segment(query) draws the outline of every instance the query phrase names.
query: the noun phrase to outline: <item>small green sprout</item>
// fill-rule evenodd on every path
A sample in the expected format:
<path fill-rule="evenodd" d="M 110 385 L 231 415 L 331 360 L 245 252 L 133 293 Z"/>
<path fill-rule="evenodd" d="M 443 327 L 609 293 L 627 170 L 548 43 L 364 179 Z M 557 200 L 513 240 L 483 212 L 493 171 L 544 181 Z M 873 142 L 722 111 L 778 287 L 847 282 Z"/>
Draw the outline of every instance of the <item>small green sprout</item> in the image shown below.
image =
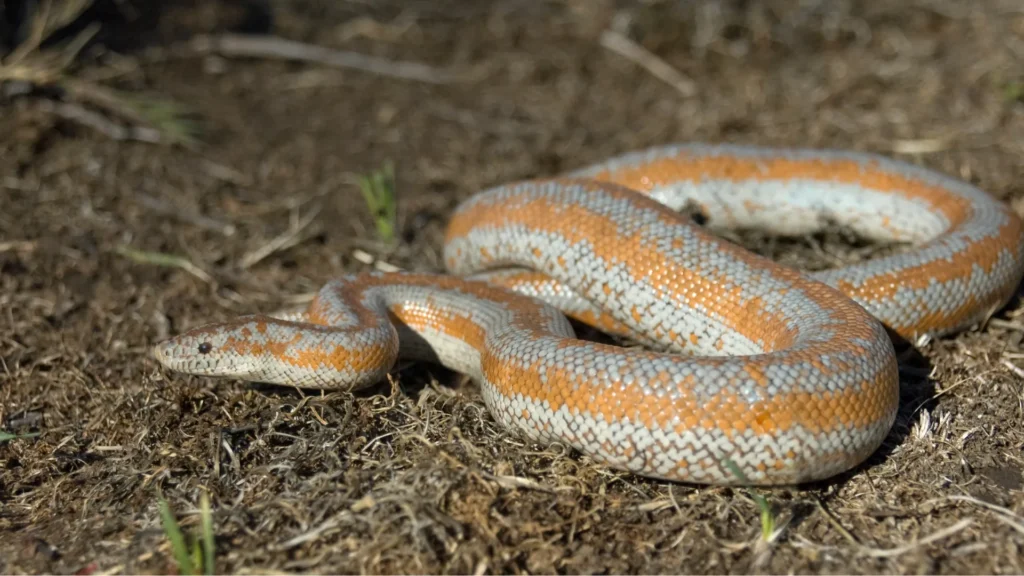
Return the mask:
<path fill-rule="evenodd" d="M 766 498 L 753 490 L 746 488 L 747 491 L 758 507 L 760 511 L 760 515 L 762 532 L 762 540 L 769 541 L 775 536 L 776 524 L 776 520 L 770 504 Z M 724 462 L 727 468 L 744 483 L 750 485 L 750 480 L 731 459 L 726 459 Z"/>
<path fill-rule="evenodd" d="M 212 515 L 208 494 L 204 491 L 200 498 L 200 533 L 199 538 L 190 538 L 190 545 L 186 543 L 186 539 L 167 501 L 160 496 L 158 505 L 165 534 L 170 542 L 173 555 L 178 566 L 178 570 L 180 574 L 195 575 L 201 574 L 212 575 L 215 571 L 215 554 Z M 200 565 L 204 571 L 199 572 Z"/>
<path fill-rule="evenodd" d="M 379 239 L 389 244 L 394 241 L 397 222 L 397 207 L 395 185 L 394 167 L 392 161 L 386 161 L 383 167 L 364 176 L 359 176 L 359 186 L 368 208 L 373 218 Z"/>
<path fill-rule="evenodd" d="M 1005 100 L 1009 102 L 1024 102 L 1024 80 L 1010 81 L 1004 86 L 1003 91 Z"/>

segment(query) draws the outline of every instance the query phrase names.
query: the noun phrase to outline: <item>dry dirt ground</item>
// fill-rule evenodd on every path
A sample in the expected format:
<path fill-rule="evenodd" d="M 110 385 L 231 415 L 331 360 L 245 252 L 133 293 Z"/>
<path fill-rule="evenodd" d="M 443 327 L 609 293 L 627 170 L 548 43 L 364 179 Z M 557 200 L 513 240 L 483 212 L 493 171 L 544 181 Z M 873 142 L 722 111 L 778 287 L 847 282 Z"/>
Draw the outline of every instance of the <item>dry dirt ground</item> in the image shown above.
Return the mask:
<path fill-rule="evenodd" d="M 636 2 L 561 1 L 339 2 L 277 2 L 275 34 L 324 46 L 428 64 L 457 74 L 436 84 L 347 69 L 255 58 L 189 56 L 166 48 L 193 33 L 229 30 L 241 20 L 238 3 L 171 2 L 143 34 L 149 49 L 122 48 L 121 75 L 104 83 L 132 92 L 168 97 L 191 110 L 203 133 L 198 149 L 117 140 L 57 117 L 36 98 L 11 98 L 0 112 L 0 419 L 3 431 L 28 436 L 0 442 L 0 572 L 165 572 L 177 570 L 157 513 L 161 493 L 193 533 L 201 492 L 213 500 L 218 572 L 577 573 L 649 572 L 1024 573 L 1024 320 L 1024 307 L 1014 302 L 982 329 L 903 350 L 902 411 L 885 446 L 862 467 L 828 482 L 792 489 L 764 490 L 783 529 L 769 542 L 761 542 L 759 512 L 749 492 L 651 481 L 599 467 L 571 451 L 524 442 L 495 425 L 473 384 L 433 367 L 403 366 L 390 384 L 355 394 L 304 395 L 296 390 L 165 374 L 146 355 L 150 344 L 190 326 L 301 300 L 333 275 L 371 268 L 359 251 L 408 270 L 437 270 L 445 217 L 460 200 L 489 185 L 558 172 L 643 146 L 681 140 L 842 148 L 882 152 L 964 178 L 1019 206 L 1024 205 L 1024 8 L 1018 0 Z M 383 248 L 353 179 L 393 160 L 400 206 L 400 245 Z M 829 236 L 766 244 L 745 236 L 740 240 L 792 265 L 821 265 L 856 257 L 861 251 Z M 600 42 L 605 29 L 627 35 L 683 76 L 670 84 Z M 127 257 L 122 248 L 185 256 L 197 270 L 161 266 Z"/>

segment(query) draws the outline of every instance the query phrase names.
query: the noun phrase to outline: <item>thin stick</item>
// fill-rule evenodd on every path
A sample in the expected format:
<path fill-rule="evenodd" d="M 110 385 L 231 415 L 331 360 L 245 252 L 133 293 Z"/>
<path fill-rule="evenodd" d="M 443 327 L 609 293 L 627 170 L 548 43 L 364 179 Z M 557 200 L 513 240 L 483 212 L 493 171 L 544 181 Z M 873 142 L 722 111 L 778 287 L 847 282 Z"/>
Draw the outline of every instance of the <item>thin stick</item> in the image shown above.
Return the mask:
<path fill-rule="evenodd" d="M 36 248 L 36 244 L 34 241 L 24 240 L 14 240 L 12 241 L 6 241 L 0 242 L 0 253 L 7 252 L 28 252 L 32 251 Z"/>
<path fill-rule="evenodd" d="M 937 531 L 921 539 L 899 547 L 889 549 L 885 549 L 865 547 L 863 551 L 867 556 L 878 558 L 889 558 L 898 556 L 914 550 L 918 548 L 948 537 L 970 526 L 973 522 L 973 518 L 966 518 L 952 525 Z"/>
<path fill-rule="evenodd" d="M 340 526 L 343 520 L 347 520 L 351 518 L 351 513 L 347 509 L 326 520 L 316 527 L 304 533 L 294 537 L 280 544 L 271 546 L 271 549 L 280 551 L 287 550 L 308 542 L 317 540 L 325 533 Z"/>
<path fill-rule="evenodd" d="M 44 109 L 64 119 L 78 123 L 94 130 L 113 140 L 121 141 L 128 140 L 135 140 L 150 143 L 159 143 L 162 139 L 159 131 L 146 127 L 126 127 L 118 124 L 97 113 L 86 109 L 80 105 L 73 102 L 54 102 L 47 100 L 42 100 L 39 105 Z"/>
<path fill-rule="evenodd" d="M 205 229 L 217 232 L 225 236 L 231 236 L 235 234 L 237 228 L 232 224 L 223 222 L 194 212 L 181 210 L 159 198 L 139 193 L 138 198 L 139 203 L 155 212 L 172 217 L 183 222 Z"/>
<path fill-rule="evenodd" d="M 1005 358 L 1001 362 L 1003 366 L 1004 366 L 1012 372 L 1019 377 L 1024 378 L 1024 369 L 1018 367 Z"/>
<path fill-rule="evenodd" d="M 893 141 L 891 148 L 893 152 L 901 154 L 930 154 L 948 150 L 952 144 L 954 139 L 951 135 L 942 137 L 917 139 L 905 139 Z"/>
<path fill-rule="evenodd" d="M 241 259 L 239 265 L 241 269 L 246 270 L 274 253 L 293 247 L 301 241 L 300 233 L 311 224 L 319 213 L 319 209 L 313 209 L 287 230 L 260 247 L 244 255 Z"/>
<path fill-rule="evenodd" d="M 213 283 L 214 281 L 211 275 L 184 257 L 168 254 L 153 252 L 140 251 L 124 246 L 118 246 L 115 250 L 117 253 L 139 263 L 170 267 L 177 267 L 208 283 Z"/>
<path fill-rule="evenodd" d="M 862 554 L 875 558 L 890 558 L 902 555 L 918 548 L 948 537 L 970 526 L 973 522 L 973 518 L 967 518 L 918 540 L 905 545 L 887 549 L 867 546 L 861 543 L 853 534 L 840 524 L 838 520 L 826 508 L 819 500 L 816 507 L 825 515 L 827 521 Z"/>
<path fill-rule="evenodd" d="M 390 60 L 349 51 L 341 51 L 275 37 L 225 34 L 214 36 L 199 36 L 190 43 L 192 50 L 201 53 L 216 53 L 230 57 L 234 56 L 281 59 L 316 63 L 332 67 L 355 69 L 383 76 L 434 84 L 446 84 L 454 81 L 458 78 L 453 73 L 416 62 Z"/>
<path fill-rule="evenodd" d="M 969 496 L 954 495 L 947 497 L 950 500 L 968 502 L 995 512 L 997 519 L 1003 522 L 1024 536 L 1024 518 L 1016 514 L 1010 509 Z M 930 502 L 935 502 L 942 499 L 935 499 Z"/>
<path fill-rule="evenodd" d="M 696 83 L 671 66 L 663 60 L 622 34 L 611 30 L 607 30 L 602 33 L 600 42 L 602 46 L 630 60 L 644 68 L 654 76 L 673 87 L 683 96 L 689 98 L 697 94 Z"/>

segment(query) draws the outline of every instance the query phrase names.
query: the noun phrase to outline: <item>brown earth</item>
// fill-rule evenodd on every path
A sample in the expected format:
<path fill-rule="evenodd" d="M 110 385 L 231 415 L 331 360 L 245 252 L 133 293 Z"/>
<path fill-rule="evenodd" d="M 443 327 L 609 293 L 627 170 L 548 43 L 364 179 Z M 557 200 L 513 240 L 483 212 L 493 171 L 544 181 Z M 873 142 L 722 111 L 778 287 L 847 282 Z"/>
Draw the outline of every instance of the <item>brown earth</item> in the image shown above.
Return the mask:
<path fill-rule="evenodd" d="M 784 528 L 769 544 L 761 541 L 758 508 L 746 490 L 672 485 L 605 469 L 570 451 L 526 443 L 495 425 L 474 386 L 433 367 L 404 367 L 389 384 L 356 394 L 303 395 L 295 390 L 164 374 L 146 354 L 150 344 L 197 323 L 279 308 L 343 272 L 367 269 L 357 249 L 409 270 L 442 270 L 438 256 L 446 216 L 460 200 L 489 185 L 553 174 L 642 146 L 681 140 L 856 149 L 881 152 L 958 176 L 1024 207 L 1024 11 L 1017 0 L 685 2 L 319 2 L 298 0 L 279 4 L 275 34 L 301 41 L 441 67 L 469 76 L 438 84 L 273 60 L 187 56 L 164 50 L 124 50 L 128 71 L 108 83 L 126 90 L 171 98 L 193 111 L 204 130 L 200 149 L 113 140 L 55 116 L 35 98 L 14 99 L 0 112 L 0 419 L 4 431 L 40 435 L 0 442 L 0 572 L 164 572 L 176 570 L 158 515 L 158 495 L 164 494 L 188 531 L 196 531 L 199 494 L 209 490 L 214 508 L 218 572 L 580 572 L 1024 573 L 1024 383 L 1023 308 L 1014 302 L 984 328 L 903 351 L 903 410 L 885 447 L 857 470 L 827 482 L 797 489 L 764 490 Z M 396 165 L 402 243 L 382 249 L 353 178 L 389 161 Z M 153 46 L 238 24 L 237 4 L 177 2 L 160 16 L 147 37 Z M 694 82 L 689 95 L 600 44 L 601 31 L 621 30 Z M 767 253 L 792 265 L 835 264 L 859 254 L 840 239 L 822 237 L 773 243 Z M 209 277 L 129 259 L 117 247 L 185 256 Z"/>

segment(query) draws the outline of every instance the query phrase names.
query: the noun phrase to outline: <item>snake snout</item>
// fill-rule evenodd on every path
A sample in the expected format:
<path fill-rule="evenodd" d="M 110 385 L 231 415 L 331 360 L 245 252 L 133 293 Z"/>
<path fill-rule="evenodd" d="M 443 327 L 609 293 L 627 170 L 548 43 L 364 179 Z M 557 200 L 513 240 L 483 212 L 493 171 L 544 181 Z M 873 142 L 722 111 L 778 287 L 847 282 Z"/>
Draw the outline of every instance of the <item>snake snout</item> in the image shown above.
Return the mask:
<path fill-rule="evenodd" d="M 149 354 L 163 366 L 173 371 L 186 371 L 193 372 L 197 368 L 203 368 L 210 363 L 202 354 L 196 353 L 197 345 L 193 344 L 187 334 L 166 340 L 153 346 Z"/>
<path fill-rule="evenodd" d="M 176 363 L 175 350 L 179 347 L 174 346 L 172 341 L 163 341 L 151 347 L 150 352 L 150 356 L 162 365 L 170 369 L 175 369 L 176 365 L 180 363 L 180 358 Z"/>

